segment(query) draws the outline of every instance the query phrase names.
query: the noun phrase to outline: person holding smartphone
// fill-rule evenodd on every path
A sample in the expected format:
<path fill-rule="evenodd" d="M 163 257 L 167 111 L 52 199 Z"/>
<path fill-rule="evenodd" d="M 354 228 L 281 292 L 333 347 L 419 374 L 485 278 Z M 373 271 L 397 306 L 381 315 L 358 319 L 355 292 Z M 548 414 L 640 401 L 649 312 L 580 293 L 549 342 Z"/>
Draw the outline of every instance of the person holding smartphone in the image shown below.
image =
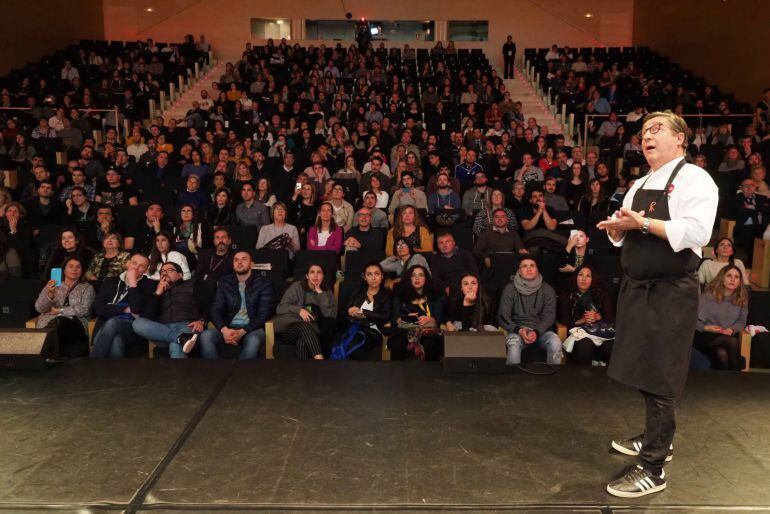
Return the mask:
<path fill-rule="evenodd" d="M 418 209 L 428 210 L 427 198 L 424 192 L 414 187 L 414 178 L 411 172 L 406 171 L 401 174 L 400 187 L 394 192 L 388 210 L 391 216 L 402 206 L 411 205 Z"/>

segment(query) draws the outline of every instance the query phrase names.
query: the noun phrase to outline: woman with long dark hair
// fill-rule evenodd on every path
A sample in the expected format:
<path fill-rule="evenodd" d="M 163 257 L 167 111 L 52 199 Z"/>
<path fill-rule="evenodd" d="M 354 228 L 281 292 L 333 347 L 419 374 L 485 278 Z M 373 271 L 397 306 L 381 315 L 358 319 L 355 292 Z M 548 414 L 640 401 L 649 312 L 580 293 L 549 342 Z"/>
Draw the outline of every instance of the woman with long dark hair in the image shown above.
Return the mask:
<path fill-rule="evenodd" d="M 212 227 L 217 227 L 236 224 L 236 219 L 234 210 L 232 204 L 230 191 L 226 188 L 220 188 L 215 191 L 213 205 L 208 209 L 206 219 Z"/>
<path fill-rule="evenodd" d="M 49 280 L 41 291 L 35 303 L 35 308 L 39 315 L 36 324 L 37 328 L 54 328 L 57 332 L 59 344 L 59 356 L 70 358 L 88 356 L 89 350 L 87 326 L 95 296 L 94 288 L 84 280 L 84 268 L 82 263 L 75 255 L 66 258 L 62 264 L 62 282 L 58 285 L 56 280 Z"/>
<path fill-rule="evenodd" d="M 709 357 L 714 367 L 720 370 L 738 370 L 740 366 L 738 341 L 736 337 L 746 326 L 748 313 L 749 293 L 743 282 L 742 272 L 738 266 L 728 264 L 721 269 L 700 296 L 697 325 L 693 343 L 695 348 Z"/>
<path fill-rule="evenodd" d="M 433 284 L 429 272 L 425 267 L 418 265 L 408 269 L 396 290 L 392 316 L 392 326 L 396 327 L 388 343 L 392 360 L 404 360 L 410 353 L 415 355 L 418 359 L 435 361 L 439 360 L 443 352 L 443 340 L 439 328 L 443 318 L 442 301 Z"/>
<path fill-rule="evenodd" d="M 149 257 L 150 263 L 147 273 L 148 278 L 155 280 L 160 280 L 160 269 L 165 262 L 173 262 L 180 266 L 184 280 L 188 280 L 191 276 L 191 274 L 187 259 L 183 254 L 173 249 L 172 245 L 174 240 L 173 236 L 168 231 L 161 231 L 156 234 L 153 246 Z"/>
<path fill-rule="evenodd" d="M 577 327 L 584 329 L 584 337 L 573 337 L 565 342 L 565 349 L 569 355 L 568 360 L 577 364 L 586 365 L 591 365 L 593 361 L 600 361 L 608 363 L 611 355 L 613 341 L 606 336 L 611 335 L 614 340 L 614 329 L 610 332 L 614 319 L 614 306 L 602 284 L 600 276 L 592 266 L 585 264 L 578 267 L 573 275 L 566 292 L 559 296 L 559 321 L 571 330 Z"/>
<path fill-rule="evenodd" d="M 609 200 L 600 181 L 596 177 L 589 181 L 587 191 L 581 199 L 578 204 L 577 210 L 583 214 L 589 226 L 594 227 L 600 221 L 605 220 L 609 213 Z"/>
<path fill-rule="evenodd" d="M 478 274 L 469 271 L 460 278 L 460 288 L 455 291 L 450 299 L 446 317 L 446 331 L 482 331 L 492 328 L 496 330 L 495 310 L 491 300 L 485 292 Z"/>
<path fill-rule="evenodd" d="M 566 199 L 570 209 L 577 210 L 580 200 L 586 193 L 586 185 L 587 177 L 581 163 L 577 162 L 573 162 L 571 166 L 571 175 L 569 180 L 564 180 L 561 187 L 560 194 Z"/>
<path fill-rule="evenodd" d="M 315 264 L 311 264 L 306 271 L 304 280 L 295 281 L 286 291 L 276 309 L 276 316 L 273 321 L 275 334 L 281 334 L 285 341 L 295 342 L 297 349 L 297 358 L 302 359 L 311 358 L 317 360 L 324 360 L 322 341 L 330 339 L 333 334 L 334 320 L 337 313 L 337 307 L 332 290 L 326 286 L 323 268 Z"/>
<path fill-rule="evenodd" d="M 190 204 L 186 204 L 181 207 L 176 217 L 173 229 L 173 247 L 187 258 L 188 264 L 194 268 L 197 263 L 197 256 L 206 241 L 210 240 L 212 234 L 208 233 L 207 227 L 198 219 L 198 212 L 195 206 Z"/>
<path fill-rule="evenodd" d="M 392 296 L 384 284 L 384 271 L 378 263 L 369 263 L 364 269 L 362 274 L 363 280 L 361 286 L 349 299 L 346 306 L 346 311 L 349 323 L 356 323 L 359 330 L 363 332 L 365 337 L 363 346 L 350 353 L 350 359 L 365 359 L 381 346 L 383 325 L 391 320 Z M 331 352 L 331 346 L 327 350 L 327 354 Z"/>
<path fill-rule="evenodd" d="M 333 208 L 332 204 L 328 202 L 324 202 L 320 206 L 316 223 L 308 230 L 307 245 L 307 250 L 326 250 L 335 251 L 338 255 L 342 248 L 342 242 L 343 232 L 342 227 L 337 226 L 333 214 Z"/>
<path fill-rule="evenodd" d="M 310 228 L 314 226 L 317 220 L 319 206 L 317 200 L 317 193 L 315 184 L 311 183 L 301 184 L 300 193 L 293 204 L 292 217 L 295 225 L 299 231 L 301 239 L 305 241 Z"/>

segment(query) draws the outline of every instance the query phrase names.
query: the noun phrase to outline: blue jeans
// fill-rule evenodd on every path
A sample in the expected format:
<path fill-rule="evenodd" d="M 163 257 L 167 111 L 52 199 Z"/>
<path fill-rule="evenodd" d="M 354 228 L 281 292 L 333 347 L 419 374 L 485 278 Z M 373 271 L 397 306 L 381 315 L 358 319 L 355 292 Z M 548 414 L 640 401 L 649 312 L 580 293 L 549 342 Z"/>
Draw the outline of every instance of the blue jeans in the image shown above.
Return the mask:
<path fill-rule="evenodd" d="M 238 357 L 239 360 L 248 360 L 257 358 L 260 348 L 264 343 L 266 338 L 264 329 L 258 329 L 247 333 L 239 340 L 240 353 Z M 219 357 L 217 348 L 227 346 L 232 347 L 232 345 L 226 345 L 223 335 L 219 330 L 213 329 L 207 329 L 200 334 L 199 339 L 202 357 L 206 359 L 215 359 Z"/>
<path fill-rule="evenodd" d="M 547 362 L 550 364 L 561 364 L 563 359 L 563 345 L 561 340 L 557 334 L 551 331 L 545 331 L 532 345 L 545 349 L 547 353 Z M 521 363 L 521 353 L 525 345 L 519 334 L 508 333 L 507 338 L 507 364 L 514 365 Z"/>
<path fill-rule="evenodd" d="M 191 322 L 184 321 L 164 324 L 144 318 L 139 318 L 133 321 L 132 326 L 134 332 L 142 337 L 154 342 L 157 346 L 168 347 L 171 358 L 187 358 L 187 356 L 182 350 L 182 346 L 177 342 L 177 338 L 184 333 L 191 334 L 193 330 L 187 325 Z"/>
<path fill-rule="evenodd" d="M 94 337 L 91 357 L 96 358 L 123 358 L 125 354 L 126 345 L 133 343 L 141 342 L 141 338 L 132 330 L 132 320 L 119 317 L 114 317 L 107 320 L 102 326 Z"/>

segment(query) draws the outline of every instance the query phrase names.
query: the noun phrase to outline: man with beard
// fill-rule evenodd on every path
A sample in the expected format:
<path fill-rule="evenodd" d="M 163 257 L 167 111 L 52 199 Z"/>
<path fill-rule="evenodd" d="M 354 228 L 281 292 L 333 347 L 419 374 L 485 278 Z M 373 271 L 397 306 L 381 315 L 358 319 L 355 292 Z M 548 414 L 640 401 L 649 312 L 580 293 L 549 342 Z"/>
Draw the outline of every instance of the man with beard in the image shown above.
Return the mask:
<path fill-rule="evenodd" d="M 198 258 L 198 264 L 192 276 L 193 280 L 197 281 L 209 302 L 213 300 L 219 279 L 233 272 L 233 263 L 232 240 L 228 231 L 225 227 L 220 227 L 214 231 L 213 238 L 213 249 L 205 248 L 200 250 Z M 209 305 L 205 310 L 208 312 Z"/>
<path fill-rule="evenodd" d="M 252 271 L 252 258 L 248 251 L 237 251 L 233 257 L 231 265 L 234 273 L 228 274 L 220 280 L 211 311 L 211 318 L 216 328 L 203 331 L 199 336 L 202 358 L 216 359 L 229 348 L 238 348 L 238 360 L 256 359 L 260 349 L 266 339 L 264 327 L 274 308 L 274 293 L 270 282 L 259 274 Z M 194 336 L 183 347 L 184 353 L 190 353 L 195 343 Z"/>

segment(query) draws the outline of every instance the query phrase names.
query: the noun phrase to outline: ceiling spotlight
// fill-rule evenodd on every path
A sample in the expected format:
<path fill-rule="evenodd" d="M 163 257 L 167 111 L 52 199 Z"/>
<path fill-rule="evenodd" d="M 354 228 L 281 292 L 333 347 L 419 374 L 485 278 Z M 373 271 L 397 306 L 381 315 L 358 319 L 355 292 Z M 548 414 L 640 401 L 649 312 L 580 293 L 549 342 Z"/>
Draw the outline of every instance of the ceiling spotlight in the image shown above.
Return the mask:
<path fill-rule="evenodd" d="M 285 22 L 281 19 L 279 19 L 275 22 L 279 25 L 283 24 Z"/>
<path fill-rule="evenodd" d="M 153 12 L 154 10 L 154 8 L 152 7 L 146 7 L 145 10 L 147 12 Z"/>
<path fill-rule="evenodd" d="M 587 13 L 585 13 L 584 16 L 586 18 L 592 18 L 593 16 L 593 14 L 589 12 Z"/>

